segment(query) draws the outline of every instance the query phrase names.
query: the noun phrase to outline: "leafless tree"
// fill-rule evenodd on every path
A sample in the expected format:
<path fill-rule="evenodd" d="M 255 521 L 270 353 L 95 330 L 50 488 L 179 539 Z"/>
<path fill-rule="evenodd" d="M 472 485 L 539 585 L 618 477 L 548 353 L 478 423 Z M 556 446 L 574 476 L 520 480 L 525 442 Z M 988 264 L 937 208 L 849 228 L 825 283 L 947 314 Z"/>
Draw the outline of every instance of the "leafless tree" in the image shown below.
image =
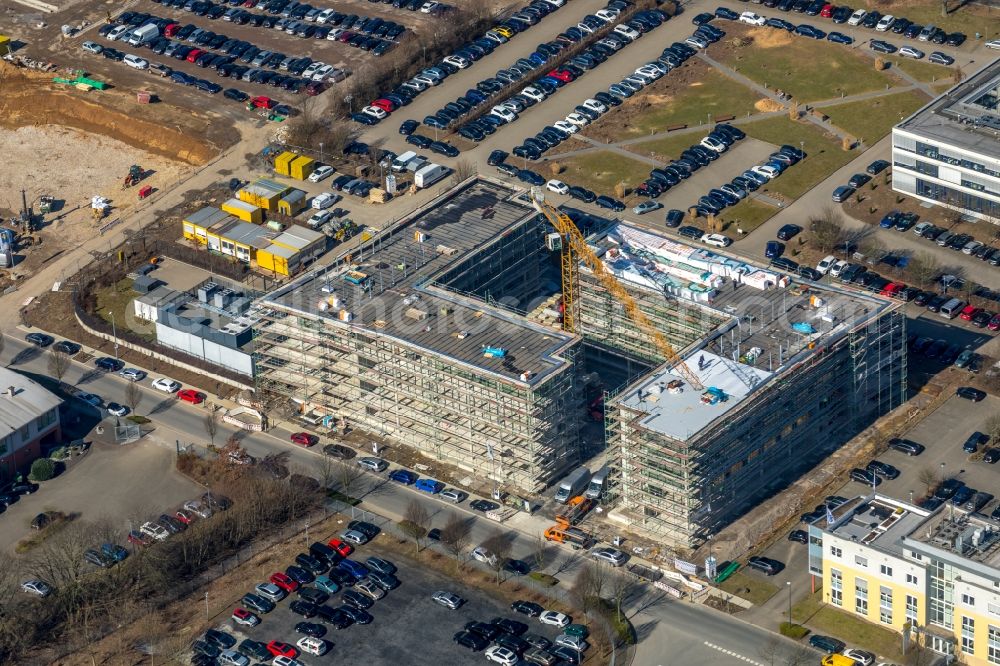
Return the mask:
<path fill-rule="evenodd" d="M 583 560 L 582 551 L 574 550 L 566 554 L 566 557 L 559 561 L 555 570 L 554 575 L 558 576 L 559 574 L 573 571 L 580 565 Z"/>
<path fill-rule="evenodd" d="M 548 564 L 550 559 L 550 549 L 548 544 L 541 533 L 538 533 L 535 539 L 531 556 L 535 566 L 534 568 L 539 571 L 544 570 Z"/>
<path fill-rule="evenodd" d="M 341 492 L 346 495 L 350 495 L 352 491 L 365 476 L 365 470 L 355 463 L 350 461 L 339 461 L 337 468 L 337 481 L 339 482 Z"/>
<path fill-rule="evenodd" d="M 926 285 L 932 282 L 941 273 L 941 267 L 939 262 L 936 257 L 927 252 L 919 252 L 911 258 L 907 266 L 906 270 L 912 280 L 922 285 Z"/>
<path fill-rule="evenodd" d="M 444 527 L 441 529 L 440 540 L 442 544 L 448 552 L 458 559 L 461 559 L 469 544 L 472 524 L 471 520 L 465 518 L 453 512 L 448 514 Z"/>
<path fill-rule="evenodd" d="M 984 428 L 985 432 L 990 438 L 994 442 L 1000 441 L 1000 414 L 994 414 L 987 418 Z"/>
<path fill-rule="evenodd" d="M 843 234 L 842 217 L 839 211 L 828 205 L 823 207 L 818 214 L 810 218 L 809 226 L 814 242 L 820 250 L 826 252 L 833 249 L 842 243 Z"/>
<path fill-rule="evenodd" d="M 57 378 L 61 385 L 63 379 L 71 364 L 70 358 L 65 352 L 54 349 L 49 352 L 47 363 L 49 374 Z M 3 335 L 0 335 L 0 339 L 2 339 Z"/>
<path fill-rule="evenodd" d="M 582 564 L 572 587 L 572 592 L 578 599 L 585 611 L 589 612 L 599 605 L 606 581 L 607 568 L 602 566 L 591 560 L 587 560 Z"/>
<path fill-rule="evenodd" d="M 465 159 L 459 159 L 454 165 L 454 179 L 456 183 L 461 182 L 474 175 L 477 173 L 477 169 L 474 163 Z"/>
<path fill-rule="evenodd" d="M 620 621 L 622 618 L 622 608 L 626 600 L 640 589 L 637 578 L 626 571 L 619 568 L 611 569 L 605 565 L 600 565 L 609 570 L 605 572 L 606 580 L 606 588 L 609 600 L 614 603 L 616 612 Z"/>
<path fill-rule="evenodd" d="M 420 550 L 429 530 L 431 519 L 430 515 L 422 503 L 413 498 L 408 504 L 404 514 L 404 518 L 400 521 L 398 525 L 401 531 L 408 537 L 413 540 L 417 550 Z"/>
<path fill-rule="evenodd" d="M 510 556 L 512 548 L 511 539 L 505 534 L 498 530 L 494 530 L 492 534 L 483 541 L 482 547 L 494 556 L 495 560 L 491 561 L 490 566 L 495 572 L 497 585 L 501 582 L 501 573 Z"/>
<path fill-rule="evenodd" d="M 143 397 L 142 391 L 137 382 L 129 382 L 126 387 L 125 394 L 126 402 L 130 408 L 131 412 L 135 413 Z"/>
<path fill-rule="evenodd" d="M 6 340 L 6 336 L 2 333 L 0 333 L 0 356 L 2 356 L 5 348 Z"/>
<path fill-rule="evenodd" d="M 203 425 L 206 432 L 210 439 L 210 444 L 214 447 L 214 441 L 219 429 L 219 412 L 213 408 L 209 413 L 206 414 L 203 421 Z"/>
<path fill-rule="evenodd" d="M 918 473 L 918 481 L 925 485 L 926 491 L 929 493 L 941 480 L 935 470 L 929 467 L 922 467 Z"/>

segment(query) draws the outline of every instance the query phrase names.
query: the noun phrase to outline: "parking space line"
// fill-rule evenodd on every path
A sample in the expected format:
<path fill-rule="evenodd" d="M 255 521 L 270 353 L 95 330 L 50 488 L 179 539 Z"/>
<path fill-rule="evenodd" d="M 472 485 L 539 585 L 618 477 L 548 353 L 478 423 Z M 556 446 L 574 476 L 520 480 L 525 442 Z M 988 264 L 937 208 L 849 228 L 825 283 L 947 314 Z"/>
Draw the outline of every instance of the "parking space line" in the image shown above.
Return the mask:
<path fill-rule="evenodd" d="M 704 641 L 704 645 L 722 653 L 752 665 L 753 666 L 765 666 L 765 665 L 750 658 L 707 641 Z"/>

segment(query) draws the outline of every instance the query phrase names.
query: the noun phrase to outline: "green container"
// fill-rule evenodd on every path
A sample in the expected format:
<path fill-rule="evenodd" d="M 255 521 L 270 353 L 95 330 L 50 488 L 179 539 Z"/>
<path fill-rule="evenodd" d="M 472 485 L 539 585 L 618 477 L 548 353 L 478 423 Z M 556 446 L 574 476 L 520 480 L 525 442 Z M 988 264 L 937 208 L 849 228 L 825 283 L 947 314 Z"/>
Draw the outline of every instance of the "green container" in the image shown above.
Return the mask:
<path fill-rule="evenodd" d="M 81 83 L 89 85 L 98 90 L 105 90 L 107 86 L 106 83 L 81 76 L 76 79 L 73 83 Z"/>

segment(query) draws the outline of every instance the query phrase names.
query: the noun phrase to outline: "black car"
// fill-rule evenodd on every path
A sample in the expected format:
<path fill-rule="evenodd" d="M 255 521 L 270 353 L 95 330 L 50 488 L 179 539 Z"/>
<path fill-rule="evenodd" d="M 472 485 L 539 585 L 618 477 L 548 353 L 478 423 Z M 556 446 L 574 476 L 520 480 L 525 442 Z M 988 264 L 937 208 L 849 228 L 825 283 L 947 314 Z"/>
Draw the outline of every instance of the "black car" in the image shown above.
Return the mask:
<path fill-rule="evenodd" d="M 867 470 L 877 475 L 889 480 L 897 478 L 900 475 L 900 471 L 895 467 L 893 465 L 876 460 L 869 462 L 866 468 Z"/>
<path fill-rule="evenodd" d="M 520 636 L 528 631 L 528 626 L 524 623 L 511 619 L 505 618 L 495 618 L 489 623 L 492 625 L 497 627 L 503 632 L 512 636 Z"/>
<path fill-rule="evenodd" d="M 214 629 L 208 629 L 205 633 L 204 640 L 213 644 L 223 650 L 229 649 L 236 645 L 237 639 L 228 633 Z"/>
<path fill-rule="evenodd" d="M 507 159 L 508 155 L 507 151 L 499 150 L 493 150 L 489 155 L 487 159 L 487 164 L 491 166 L 496 166 L 502 163 Z"/>
<path fill-rule="evenodd" d="M 440 141 L 433 141 L 428 147 L 430 151 L 449 157 L 456 157 L 461 153 L 458 149 L 451 145 Z"/>
<path fill-rule="evenodd" d="M 811 635 L 808 642 L 811 647 L 829 653 L 839 653 L 845 649 L 846 645 L 844 642 L 834 638 L 817 634 Z"/>
<path fill-rule="evenodd" d="M 198 655 L 203 655 L 209 658 L 214 659 L 220 655 L 221 651 L 216 645 L 203 640 L 197 640 L 192 643 L 191 648 L 192 652 Z"/>
<path fill-rule="evenodd" d="M 240 103 L 244 102 L 249 98 L 248 94 L 235 88 L 226 89 L 223 93 L 223 96 L 227 98 L 235 101 Z"/>
<path fill-rule="evenodd" d="M 795 530 L 788 534 L 787 540 L 791 541 L 806 544 L 808 543 L 808 533 L 803 530 Z"/>
<path fill-rule="evenodd" d="M 308 619 L 314 617 L 317 613 L 317 609 L 316 605 L 308 601 L 302 599 L 293 601 L 289 605 L 289 611 Z"/>
<path fill-rule="evenodd" d="M 748 567 L 770 576 L 777 574 L 784 566 L 779 562 L 770 558 L 756 556 L 748 558 Z"/>
<path fill-rule="evenodd" d="M 460 645 L 475 651 L 479 651 L 483 650 L 490 644 L 490 640 L 478 633 L 467 630 L 463 630 L 454 635 L 453 640 Z"/>
<path fill-rule="evenodd" d="M 516 612 L 532 617 L 537 617 L 545 610 L 542 606 L 533 602 L 521 600 L 517 600 L 511 604 L 511 609 Z"/>
<path fill-rule="evenodd" d="M 56 343 L 53 348 L 55 351 L 67 354 L 67 355 L 72 356 L 79 352 L 82 347 L 78 344 L 64 340 L 63 340 Z"/>
<path fill-rule="evenodd" d="M 850 478 L 855 481 L 870 486 L 878 486 L 881 482 L 881 478 L 872 471 L 866 469 L 854 468 L 850 473 Z"/>
<path fill-rule="evenodd" d="M 377 526 L 367 521 L 353 520 L 348 523 L 348 530 L 352 530 L 360 532 L 366 536 L 369 540 L 373 539 L 381 533 L 381 529 Z"/>
<path fill-rule="evenodd" d="M 571 186 L 568 191 L 568 195 L 573 198 L 589 203 L 596 201 L 596 194 L 588 189 L 578 186 Z"/>
<path fill-rule="evenodd" d="M 539 186 L 544 185 L 545 179 L 537 173 L 527 169 L 520 169 L 517 174 L 517 179 L 530 185 Z"/>
<path fill-rule="evenodd" d="M 107 357 L 102 357 L 95 360 L 95 366 L 100 370 L 111 372 L 119 372 L 124 366 L 124 362 L 120 360 Z"/>
<path fill-rule="evenodd" d="M 268 613 L 275 608 L 275 603 L 259 595 L 251 593 L 248 593 L 241 599 L 244 606 L 253 611 L 260 613 Z"/>
<path fill-rule="evenodd" d="M 518 575 L 527 575 L 531 570 L 530 565 L 522 560 L 514 559 L 508 559 L 503 568 L 509 572 Z"/>
<path fill-rule="evenodd" d="M 374 604 L 373 600 L 364 594 L 351 589 L 349 589 L 344 591 L 342 597 L 345 604 L 365 610 L 371 608 Z"/>
<path fill-rule="evenodd" d="M 52 344 L 54 341 L 53 337 L 43 333 L 34 332 L 26 335 L 24 340 L 39 347 L 46 347 Z"/>
<path fill-rule="evenodd" d="M 317 607 L 317 612 L 316 616 L 324 622 L 334 627 L 339 630 L 349 627 L 355 621 L 340 608 L 334 608 L 325 605 L 321 605 Z"/>
<path fill-rule="evenodd" d="M 242 641 L 236 649 L 241 654 L 249 658 L 259 661 L 270 661 L 272 656 L 264 643 L 249 638 Z"/>
<path fill-rule="evenodd" d="M 625 207 L 624 203 L 605 195 L 600 195 L 594 200 L 594 204 L 599 207 L 611 210 L 617 212 L 623 211 Z"/>
<path fill-rule="evenodd" d="M 338 610 L 351 621 L 357 624 L 362 625 L 370 624 L 375 618 L 365 610 L 349 605 L 344 605 L 337 608 Z"/>
<path fill-rule="evenodd" d="M 776 235 L 779 240 L 786 241 L 791 239 L 802 231 L 802 227 L 795 224 L 786 224 L 779 229 Z"/>
<path fill-rule="evenodd" d="M 994 464 L 1000 460 L 1000 448 L 988 448 L 984 453 L 983 457 L 983 461 L 990 464 Z"/>
<path fill-rule="evenodd" d="M 326 629 L 322 624 L 309 622 L 298 622 L 294 628 L 296 632 L 309 636 L 319 638 L 325 635 Z"/>
<path fill-rule="evenodd" d="M 469 505 L 473 510 L 485 513 L 499 508 L 499 504 L 485 500 L 478 499 L 472 501 Z"/>
<path fill-rule="evenodd" d="M 407 136 L 406 143 L 422 148 L 427 148 L 433 143 L 433 140 L 425 136 L 417 134 L 412 134 Z"/>
<path fill-rule="evenodd" d="M 957 395 L 965 399 L 977 402 L 984 400 L 986 397 L 986 393 L 978 389 L 971 387 L 959 387 L 956 391 Z"/>
<path fill-rule="evenodd" d="M 286 568 L 285 573 L 291 578 L 301 585 L 302 584 L 306 584 L 311 582 L 315 579 L 314 575 L 302 567 L 294 565 L 291 565 Z"/>
<path fill-rule="evenodd" d="M 490 623 L 486 623 L 473 620 L 464 625 L 465 630 L 478 634 L 490 641 L 494 640 L 498 636 L 502 633 L 506 633 L 501 628 Z"/>

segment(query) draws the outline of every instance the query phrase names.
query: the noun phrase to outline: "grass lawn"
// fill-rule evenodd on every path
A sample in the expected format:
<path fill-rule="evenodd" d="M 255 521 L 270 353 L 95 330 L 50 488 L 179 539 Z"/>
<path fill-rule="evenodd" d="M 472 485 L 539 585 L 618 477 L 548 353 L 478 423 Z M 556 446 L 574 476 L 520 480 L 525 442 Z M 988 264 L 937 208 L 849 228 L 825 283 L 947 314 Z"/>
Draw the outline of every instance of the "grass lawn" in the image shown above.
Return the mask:
<path fill-rule="evenodd" d="M 599 194 L 614 196 L 615 187 L 618 182 L 624 181 L 628 187 L 633 188 L 646 179 L 651 167 L 644 163 L 610 151 L 599 151 L 557 161 L 566 168 L 560 175 L 554 176 L 544 167 L 538 171 L 545 177 L 557 178 L 571 185 L 578 185 L 590 189 Z"/>
<path fill-rule="evenodd" d="M 761 99 L 759 95 L 713 68 L 707 68 L 701 80 L 689 83 L 685 81 L 681 82 L 682 87 L 669 86 L 656 95 L 637 95 L 624 104 L 649 104 L 646 108 L 618 128 L 619 140 L 662 131 L 669 126 L 681 124 L 692 126 L 708 121 L 708 116 L 717 117 L 734 115 L 738 117 L 754 112 L 754 103 Z M 620 112 L 609 117 L 609 122 L 621 123 Z"/>
<path fill-rule="evenodd" d="M 795 620 L 806 625 L 816 633 L 827 635 L 843 640 L 850 645 L 873 651 L 879 655 L 891 660 L 902 661 L 900 635 L 893 631 L 876 625 L 861 619 L 848 612 L 821 602 L 822 589 L 808 597 L 794 607 L 792 613 Z"/>
<path fill-rule="evenodd" d="M 699 133 L 683 133 L 650 141 L 623 146 L 628 150 L 666 162 L 679 157 L 680 153 L 692 145 L 698 143 L 704 135 Z"/>
<path fill-rule="evenodd" d="M 892 81 L 889 77 L 875 70 L 871 61 L 850 49 L 830 42 L 802 38 L 769 28 L 749 29 L 747 34 L 754 38 L 754 44 L 744 47 L 731 47 L 726 39 L 710 49 L 710 54 L 749 78 L 772 89 L 780 89 L 790 94 L 800 103 L 827 99 L 882 89 Z"/>
<path fill-rule="evenodd" d="M 133 307 L 132 300 L 140 294 L 132 290 L 133 279 L 125 278 L 112 286 L 97 290 L 96 295 L 98 310 L 94 313 L 110 325 L 113 319 L 116 326 L 120 327 L 125 326 L 127 322 L 132 320 Z M 145 333 L 139 330 L 133 330 L 134 334 L 139 335 L 151 341 L 155 339 L 155 335 L 152 331 Z"/>
<path fill-rule="evenodd" d="M 780 210 L 775 207 L 751 198 L 747 198 L 733 207 L 726 209 L 721 215 L 722 219 L 729 224 L 727 230 L 730 235 L 735 235 L 736 229 L 742 229 L 746 234 L 755 229 Z"/>
<path fill-rule="evenodd" d="M 729 593 L 744 599 L 756 605 L 762 604 L 778 592 L 777 586 L 757 577 L 748 575 L 738 571 L 721 584 L 719 588 Z"/>
<path fill-rule="evenodd" d="M 932 82 L 944 80 L 951 81 L 953 76 L 954 68 L 933 64 L 929 62 L 914 60 L 909 58 L 895 57 L 885 57 L 886 61 L 892 63 L 891 67 L 897 68 L 913 77 L 917 80 L 923 82 Z"/>
<path fill-rule="evenodd" d="M 822 112 L 829 116 L 832 123 L 846 131 L 854 137 L 863 138 L 864 142 L 870 145 L 890 132 L 894 125 L 930 101 L 926 95 L 917 91 L 909 91 L 867 100 L 822 108 Z"/>
<path fill-rule="evenodd" d="M 833 172 L 858 155 L 853 151 L 843 151 L 837 139 L 827 136 L 821 129 L 809 122 L 795 122 L 783 116 L 763 120 L 739 126 L 749 135 L 777 145 L 786 144 L 803 147 L 807 155 L 806 159 L 791 167 L 785 173 L 763 187 L 761 193 L 776 193 L 792 199 L 797 198 Z"/>

